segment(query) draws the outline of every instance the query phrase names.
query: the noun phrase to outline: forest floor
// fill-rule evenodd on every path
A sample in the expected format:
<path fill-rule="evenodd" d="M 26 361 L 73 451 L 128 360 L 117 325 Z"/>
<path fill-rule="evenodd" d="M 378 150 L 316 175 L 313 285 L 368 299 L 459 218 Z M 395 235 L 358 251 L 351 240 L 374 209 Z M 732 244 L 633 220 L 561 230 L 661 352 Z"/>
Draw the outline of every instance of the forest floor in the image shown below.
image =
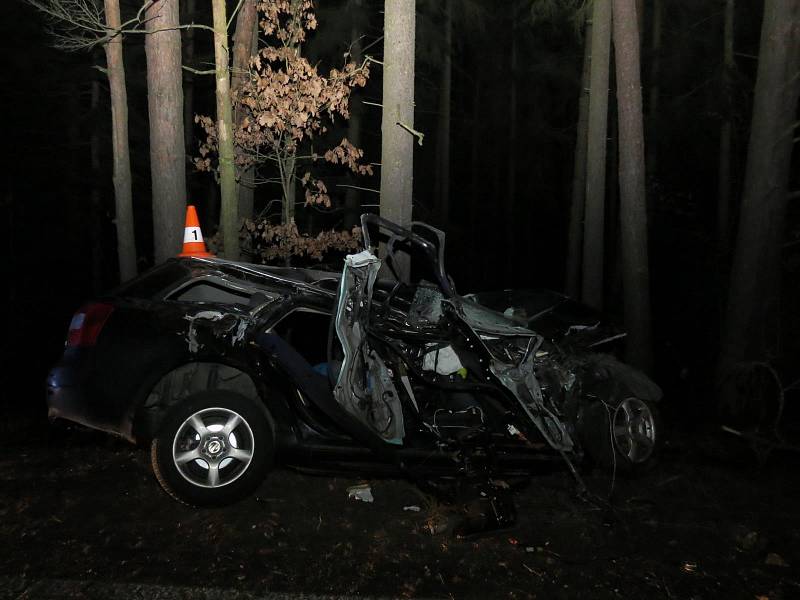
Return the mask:
<path fill-rule="evenodd" d="M 452 510 L 424 496 L 409 482 L 387 479 L 372 481 L 373 504 L 348 499 L 347 487 L 361 482 L 355 478 L 309 476 L 287 470 L 274 471 L 252 497 L 228 509 L 202 510 L 182 506 L 160 490 L 150 470 L 148 453 L 113 439 L 76 428 L 56 431 L 29 417 L 6 419 L 0 441 L 0 598 L 235 598 L 394 597 L 463 598 L 800 598 L 800 482 L 795 455 L 773 453 L 762 466 L 743 440 L 714 430 L 690 435 L 673 431 L 656 468 L 638 480 L 615 479 L 611 511 L 580 500 L 566 471 L 537 476 L 516 497 L 519 520 L 512 530 L 460 540 L 447 533 L 431 534 L 429 524 L 446 519 Z M 597 474 L 586 481 L 597 495 L 607 495 L 612 483 L 608 475 Z"/>

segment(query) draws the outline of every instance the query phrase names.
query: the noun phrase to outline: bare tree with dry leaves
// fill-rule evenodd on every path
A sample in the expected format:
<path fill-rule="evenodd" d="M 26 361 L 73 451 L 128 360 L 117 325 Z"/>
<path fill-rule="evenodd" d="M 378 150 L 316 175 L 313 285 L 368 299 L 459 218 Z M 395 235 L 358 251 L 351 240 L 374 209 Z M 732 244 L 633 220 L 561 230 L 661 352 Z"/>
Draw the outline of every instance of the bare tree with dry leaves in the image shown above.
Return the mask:
<path fill-rule="evenodd" d="M 263 175 L 258 182 L 278 184 L 281 190 L 280 224 L 249 221 L 248 230 L 262 240 L 274 242 L 261 256 L 267 260 L 299 253 L 316 257 L 320 255 L 320 246 L 332 241 L 331 235 L 308 239 L 317 241 L 312 244 L 303 241 L 295 223 L 296 193 L 298 186 L 305 190 L 304 204 L 331 208 L 331 199 L 325 183 L 312 175 L 313 164 L 319 160 L 342 165 L 358 174 L 372 174 L 371 166 L 362 163 L 363 153 L 346 139 L 318 155 L 311 144 L 318 143 L 336 117 L 349 118 L 349 98 L 352 87 L 365 85 L 369 72 L 368 59 L 359 64 L 351 62 L 324 75 L 302 55 L 302 47 L 310 31 L 316 29 L 317 22 L 312 0 L 270 0 L 257 3 L 261 16 L 259 26 L 267 43 L 251 58 L 248 71 L 231 97 L 238 117 L 234 134 L 236 164 L 240 173 L 254 168 Z M 220 122 L 207 117 L 197 117 L 207 136 L 194 163 L 201 170 L 218 170 L 223 179 L 224 158 Z M 343 231 L 343 244 L 352 245 L 352 235 Z M 226 241 L 231 235 L 226 229 L 224 233 Z"/>

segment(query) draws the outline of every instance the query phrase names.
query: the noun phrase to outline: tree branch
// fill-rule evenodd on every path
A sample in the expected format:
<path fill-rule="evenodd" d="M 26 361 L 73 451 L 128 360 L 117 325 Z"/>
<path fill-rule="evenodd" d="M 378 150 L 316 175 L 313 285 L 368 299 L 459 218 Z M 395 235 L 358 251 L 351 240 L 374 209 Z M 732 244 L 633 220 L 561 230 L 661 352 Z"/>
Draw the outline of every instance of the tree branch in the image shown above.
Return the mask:
<path fill-rule="evenodd" d="M 380 194 L 380 190 L 351 185 L 343 184 L 337 184 L 336 187 L 342 188 L 346 188 L 360 190 Z"/>
<path fill-rule="evenodd" d="M 96 46 L 105 44 L 117 36 L 125 34 L 148 34 L 174 30 L 193 29 L 203 29 L 213 32 L 213 28 L 206 25 L 194 23 L 149 31 L 141 29 L 148 21 L 157 17 L 144 18 L 145 13 L 157 0 L 145 0 L 134 17 L 124 22 L 117 28 L 109 28 L 106 23 L 104 12 L 99 3 L 93 0 L 22 0 L 43 13 L 50 22 L 49 33 L 54 39 L 54 47 L 66 51 L 89 50 Z"/>
<path fill-rule="evenodd" d="M 188 72 L 192 73 L 196 75 L 212 75 L 216 73 L 215 69 L 203 70 L 196 69 L 182 64 L 182 69 Z"/>
<path fill-rule="evenodd" d="M 425 134 L 419 131 L 412 128 L 404 123 L 398 121 L 396 124 L 410 133 L 418 139 L 418 145 L 422 146 Z"/>
<path fill-rule="evenodd" d="M 241 8 L 245 0 L 239 0 L 238 4 L 232 12 L 230 17 L 226 25 L 226 30 L 230 30 L 231 25 L 237 14 Z"/>

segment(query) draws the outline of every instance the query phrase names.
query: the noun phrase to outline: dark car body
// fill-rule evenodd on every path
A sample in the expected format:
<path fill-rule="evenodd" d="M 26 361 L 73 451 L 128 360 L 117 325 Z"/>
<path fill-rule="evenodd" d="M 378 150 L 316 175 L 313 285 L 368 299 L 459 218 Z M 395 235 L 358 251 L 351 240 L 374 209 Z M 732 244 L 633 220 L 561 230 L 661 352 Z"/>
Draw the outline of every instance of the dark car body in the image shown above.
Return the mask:
<path fill-rule="evenodd" d="M 549 455 L 579 460 L 592 444 L 584 441 L 587 427 L 608 427 L 607 422 L 586 425 L 595 405 L 614 401 L 615 395 L 657 402 L 662 392 L 647 377 L 599 350 L 622 335 L 595 312 L 553 292 L 504 292 L 459 296 L 444 269 L 444 234 L 421 223 L 408 230 L 368 214 L 362 218 L 366 251 L 348 257 L 343 272 L 261 266 L 209 258 L 173 258 L 93 302 L 75 316 L 64 355 L 47 378 L 48 413 L 145 444 L 158 435 L 167 413 L 198 392 L 223 390 L 254 401 L 268 414 L 278 461 L 323 469 L 382 464 L 404 472 L 467 472 L 477 459 L 524 470 L 526 461 Z M 379 241 L 389 250 L 385 265 L 399 266 L 398 253 L 405 251 L 420 260 L 409 276 L 377 277 L 382 263 L 368 249 Z"/>

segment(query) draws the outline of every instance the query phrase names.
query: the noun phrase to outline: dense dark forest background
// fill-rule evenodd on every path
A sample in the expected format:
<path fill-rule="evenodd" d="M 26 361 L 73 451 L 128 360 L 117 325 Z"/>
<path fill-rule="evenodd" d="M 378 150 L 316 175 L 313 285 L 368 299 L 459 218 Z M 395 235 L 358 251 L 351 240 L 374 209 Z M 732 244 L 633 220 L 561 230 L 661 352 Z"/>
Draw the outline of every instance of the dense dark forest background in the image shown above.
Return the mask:
<path fill-rule="evenodd" d="M 453 4 L 452 69 L 449 152 L 450 183 L 447 198 L 441 197 L 441 72 L 445 51 L 443 2 L 417 0 L 416 129 L 426 134 L 422 146 L 415 146 L 413 216 L 443 229 L 448 234 L 447 264 L 460 292 L 507 288 L 565 288 L 564 271 L 584 44 L 580 3 L 545 1 L 455 0 Z M 59 353 L 71 314 L 84 300 L 118 283 L 111 169 L 110 111 L 102 50 L 68 53 L 53 48 L 43 15 L 20 1 L 0 5 L 0 37 L 5 65 L 0 83 L 4 134 L 0 202 L 3 295 L 3 382 L 6 399 L 43 411 L 42 378 Z M 731 213 L 735 221 L 743 183 L 759 48 L 763 2 L 735 3 L 735 70 L 723 69 L 723 0 L 662 0 L 662 18 L 656 25 L 649 0 L 642 19 L 642 64 L 655 365 L 655 378 L 668 390 L 672 413 L 693 418 L 714 415 L 715 370 L 733 247 L 718 243 L 719 132 L 725 116 L 732 120 Z M 136 237 L 139 271 L 153 265 L 147 98 L 143 36 L 127 36 L 125 42 Z M 365 53 L 381 59 L 382 1 L 365 0 L 357 10 L 343 0 L 318 1 L 318 27 L 307 47 L 313 63 L 339 67 L 356 31 Z M 779 325 L 773 333 L 770 359 L 787 387 L 799 378 L 800 206 L 796 197 L 790 200 L 782 262 L 783 282 Z M 622 320 L 617 178 L 609 176 L 607 193 L 605 310 Z M 369 162 L 380 162 L 381 70 L 374 67 L 368 84 L 354 95 L 353 106 L 361 118 L 360 143 Z M 197 205 L 207 238 L 215 234 L 220 216 L 218 186 L 211 174 L 197 172 L 187 159 L 187 200 Z M 297 221 L 311 231 L 345 226 L 345 189 L 330 184 L 332 208 L 298 210 Z M 214 78 L 201 75 L 191 77 L 195 114 L 214 115 Z M 192 64 L 202 69 L 214 64 L 211 35 L 197 31 Z M 609 170 L 613 172 L 619 146 L 612 101 L 608 135 Z M 262 211 L 279 192 L 265 185 L 255 193 L 255 212 Z M 195 2 L 194 22 L 211 23 L 210 3 Z M 361 190 L 359 200 L 365 210 L 377 210 L 378 194 Z M 203 131 L 193 129 L 186 157 L 196 156 Z M 379 175 L 358 179 L 358 187 L 378 189 Z M 123 15 L 134 13 L 139 3 L 122 2 Z M 352 181 L 331 168 L 328 181 Z M 800 184 L 795 156 L 790 190 Z M 650 104 L 652 88 L 658 89 L 657 111 Z M 657 49 L 651 44 L 657 26 L 661 37 Z M 347 122 L 338 121 L 336 126 L 346 133 Z M 723 74 L 731 73 L 729 91 Z M 24 396 L 10 393 L 22 386 Z"/>

